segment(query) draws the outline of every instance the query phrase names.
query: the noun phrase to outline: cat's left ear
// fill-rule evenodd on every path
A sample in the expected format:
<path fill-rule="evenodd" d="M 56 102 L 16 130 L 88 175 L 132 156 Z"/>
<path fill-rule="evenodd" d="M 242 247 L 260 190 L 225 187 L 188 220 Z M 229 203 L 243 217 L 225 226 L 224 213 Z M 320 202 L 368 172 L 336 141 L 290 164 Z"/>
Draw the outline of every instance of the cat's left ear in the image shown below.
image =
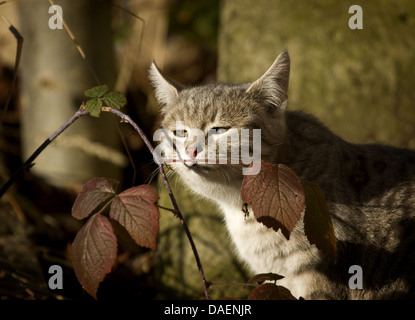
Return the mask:
<path fill-rule="evenodd" d="M 179 84 L 162 73 L 155 63 L 153 62 L 149 70 L 149 78 L 153 85 L 155 89 L 155 95 L 158 102 L 162 107 L 164 109 L 173 103 L 179 92 L 183 87 Z"/>
<path fill-rule="evenodd" d="M 246 92 L 253 94 L 264 101 L 268 105 L 274 108 L 285 109 L 287 105 L 287 96 L 290 68 L 290 59 L 287 50 L 284 50 L 277 58 L 268 70 L 258 79 L 250 85 Z"/>

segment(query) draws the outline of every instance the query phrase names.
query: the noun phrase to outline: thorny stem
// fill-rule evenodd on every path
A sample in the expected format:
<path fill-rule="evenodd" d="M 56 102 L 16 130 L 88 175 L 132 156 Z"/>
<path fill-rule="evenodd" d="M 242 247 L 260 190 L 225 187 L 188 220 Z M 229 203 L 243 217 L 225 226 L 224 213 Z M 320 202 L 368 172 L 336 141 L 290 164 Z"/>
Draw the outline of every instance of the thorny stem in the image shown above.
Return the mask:
<path fill-rule="evenodd" d="M 173 209 L 162 206 L 157 204 L 156 206 L 161 209 L 172 212 L 176 217 L 177 213 L 174 209 Z"/>
<path fill-rule="evenodd" d="M 3 16 L 1 16 L 2 19 L 5 23 L 9 25 L 9 31 L 13 34 L 17 41 L 17 47 L 15 59 L 15 64 L 14 66 L 12 82 L 6 102 L 5 107 L 4 105 L 3 113 L 0 120 L 0 126 L 1 126 L 5 117 L 12 97 L 17 78 L 17 72 L 20 64 L 21 52 L 22 52 L 23 38 L 22 36 L 16 28 Z M 4 3 L 5 2 L 1 3 L 0 4 L 0 5 Z"/>
<path fill-rule="evenodd" d="M 163 165 L 160 159 L 155 159 L 159 165 L 160 172 L 162 176 L 164 184 L 174 208 L 175 212 L 175 216 L 178 217 L 186 234 L 186 235 L 191 246 L 202 281 L 205 297 L 208 301 L 210 299 L 208 291 L 209 284 L 205 277 L 203 269 L 199 256 L 198 252 L 189 229 L 179 208 L 176 201 L 166 175 L 164 169 Z M 147 147 L 153 155 L 153 156 L 157 157 L 157 156 L 152 145 L 144 133 L 138 126 L 129 116 L 118 110 L 113 109 L 109 109 L 109 113 L 110 112 L 120 117 L 122 122 L 126 122 L 130 124 L 137 132 L 143 140 Z"/>
<path fill-rule="evenodd" d="M 77 112 L 69 119 L 58 129 L 37 148 L 33 153 L 22 165 L 9 179 L 2 187 L 0 190 L 0 199 L 7 190 L 8 190 L 18 177 L 20 177 L 23 173 L 28 171 L 34 164 L 33 162 L 42 151 L 65 130 L 74 122 L 79 118 L 84 115 L 88 114 L 89 112 L 85 110 L 82 105 Z"/>
<path fill-rule="evenodd" d="M 47 138 L 12 176 L 3 186 L 0 190 L 0 198 L 5 193 L 18 177 L 28 170 L 34 165 L 33 162 L 42 151 L 54 140 L 74 122 L 79 118 L 89 113 L 82 104 L 78 111 L 48 138 Z M 178 206 L 169 183 L 161 161 L 157 161 L 166 188 L 174 208 L 176 217 L 178 217 L 182 225 L 192 249 L 202 281 L 206 300 L 210 299 L 208 291 L 209 284 L 205 277 L 202 265 L 196 247 L 189 229 Z M 137 132 L 143 140 L 150 151 L 153 155 L 157 156 L 151 143 L 145 134 L 129 116 L 118 110 L 107 108 L 102 108 L 102 111 L 110 112 L 120 117 L 122 122 L 129 123 Z"/>
<path fill-rule="evenodd" d="M 243 283 L 237 282 L 220 282 L 214 281 L 216 282 L 210 282 L 210 285 L 217 285 L 234 286 L 251 287 L 258 287 L 258 284 Z M 276 282 L 277 281 L 273 282 L 276 283 Z"/>

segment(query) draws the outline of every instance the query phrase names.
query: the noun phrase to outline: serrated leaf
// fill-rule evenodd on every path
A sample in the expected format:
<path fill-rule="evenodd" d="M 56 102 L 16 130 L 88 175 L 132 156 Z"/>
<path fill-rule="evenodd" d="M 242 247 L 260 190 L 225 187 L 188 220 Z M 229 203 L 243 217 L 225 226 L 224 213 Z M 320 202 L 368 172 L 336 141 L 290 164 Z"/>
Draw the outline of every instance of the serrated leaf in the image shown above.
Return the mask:
<path fill-rule="evenodd" d="M 304 216 L 304 231 L 310 243 L 315 244 L 317 248 L 330 255 L 335 256 L 337 255 L 337 251 L 336 240 L 334 231 L 329 211 L 325 200 L 324 193 L 316 183 L 308 181 L 302 181 L 304 187 L 306 200 L 306 208 Z"/>
<path fill-rule="evenodd" d="M 117 252 L 117 241 L 109 220 L 100 214 L 96 214 L 89 218 L 87 222 L 84 226 L 78 233 L 75 238 L 71 248 L 71 258 L 76 276 L 84 289 L 92 296 L 96 299 L 96 294 L 100 283 L 111 270 L 112 266 L 115 261 Z"/>
<path fill-rule="evenodd" d="M 249 300 L 297 300 L 291 293 L 288 289 L 282 286 L 278 286 L 272 283 L 266 283 L 261 285 L 256 288 L 249 294 L 248 299 Z"/>
<path fill-rule="evenodd" d="M 104 103 L 109 107 L 115 109 L 119 109 L 125 105 L 126 105 L 127 101 L 125 95 L 117 91 L 112 91 L 105 95 L 103 98 Z"/>
<path fill-rule="evenodd" d="M 138 245 L 150 248 L 154 250 L 156 249 L 156 243 L 159 226 L 159 213 L 157 208 L 154 204 L 159 198 L 156 191 L 150 185 L 142 185 L 130 188 L 124 191 L 115 197 L 111 205 L 110 213 L 110 217 L 117 221 L 126 228 L 126 229 Z"/>
<path fill-rule="evenodd" d="M 244 203 L 251 204 L 254 215 L 258 221 L 270 228 L 273 228 L 276 232 L 280 229 L 286 238 L 289 239 L 290 234 L 296 224 L 300 218 L 304 208 L 305 199 L 303 187 L 300 180 L 292 170 L 286 166 L 281 164 L 272 164 L 267 162 L 261 161 L 261 171 L 256 175 L 248 175 L 244 176 L 241 193 L 242 199 Z"/>
<path fill-rule="evenodd" d="M 72 207 L 72 216 L 77 219 L 81 219 L 85 218 L 91 214 L 98 206 L 104 203 L 111 198 L 115 196 L 115 189 L 118 182 L 115 180 L 103 178 L 93 178 L 84 185 L 81 191 L 78 195 Z"/>
<path fill-rule="evenodd" d="M 86 97 L 94 98 L 98 98 L 105 94 L 108 90 L 108 89 L 107 85 L 100 85 L 102 86 L 97 86 L 87 90 L 84 93 Z"/>
<path fill-rule="evenodd" d="M 258 274 L 249 279 L 247 283 L 250 284 L 260 284 L 266 281 L 276 281 L 280 280 L 284 278 L 285 277 L 274 273 L 261 273 L 263 274 Z"/>
<path fill-rule="evenodd" d="M 85 109 L 89 112 L 91 116 L 98 117 L 100 117 L 99 116 L 101 112 L 101 108 L 103 104 L 100 98 L 94 98 L 89 100 L 88 100 L 85 105 Z"/>

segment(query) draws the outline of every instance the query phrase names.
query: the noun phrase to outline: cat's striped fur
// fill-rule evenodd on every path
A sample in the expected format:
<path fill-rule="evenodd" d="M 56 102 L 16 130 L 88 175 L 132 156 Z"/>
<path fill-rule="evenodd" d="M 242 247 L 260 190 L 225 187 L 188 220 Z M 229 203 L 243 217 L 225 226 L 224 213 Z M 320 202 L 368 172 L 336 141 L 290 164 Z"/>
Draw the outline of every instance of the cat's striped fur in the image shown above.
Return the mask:
<path fill-rule="evenodd" d="M 223 212 L 225 222 L 240 257 L 255 273 L 272 272 L 285 276 L 279 283 L 287 287 L 297 297 L 324 299 L 352 299 L 415 298 L 415 152 L 408 150 L 378 145 L 355 145 L 346 142 L 331 132 L 312 116 L 299 112 L 286 111 L 290 60 L 285 50 L 265 74 L 252 84 L 231 85 L 227 84 L 213 84 L 188 88 L 179 87 L 169 80 L 153 65 L 150 74 L 163 115 L 162 126 L 173 132 L 176 120 L 183 121 L 188 131 L 194 128 L 202 129 L 206 133 L 213 128 L 258 128 L 262 130 L 262 160 L 287 164 L 300 178 L 317 182 L 324 192 L 331 215 L 338 245 L 338 257 L 336 261 L 325 255 L 309 244 L 303 232 L 302 221 L 298 222 L 288 242 L 281 234 L 265 227 L 256 221 L 252 213 L 247 218 L 241 209 L 242 203 L 240 193 L 243 176 L 239 165 L 224 165 L 175 163 L 171 165 L 191 190 L 216 202 Z M 363 272 L 363 290 L 349 288 L 348 282 L 351 275 L 348 271 L 351 265 L 361 265 Z M 196 156 L 203 159 L 205 145 Z M 182 154 L 186 150 L 176 150 Z"/>

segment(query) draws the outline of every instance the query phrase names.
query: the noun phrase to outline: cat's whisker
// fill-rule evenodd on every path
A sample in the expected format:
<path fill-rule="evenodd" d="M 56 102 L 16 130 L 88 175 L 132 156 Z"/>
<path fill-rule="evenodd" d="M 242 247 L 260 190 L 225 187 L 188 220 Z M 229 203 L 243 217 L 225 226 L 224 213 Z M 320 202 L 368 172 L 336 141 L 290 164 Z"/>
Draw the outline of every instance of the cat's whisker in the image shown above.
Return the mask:
<path fill-rule="evenodd" d="M 149 176 L 144 182 L 144 183 L 151 184 L 151 183 L 157 175 L 159 172 L 160 170 L 158 166 L 157 168 L 156 168 L 151 172 Z"/>

